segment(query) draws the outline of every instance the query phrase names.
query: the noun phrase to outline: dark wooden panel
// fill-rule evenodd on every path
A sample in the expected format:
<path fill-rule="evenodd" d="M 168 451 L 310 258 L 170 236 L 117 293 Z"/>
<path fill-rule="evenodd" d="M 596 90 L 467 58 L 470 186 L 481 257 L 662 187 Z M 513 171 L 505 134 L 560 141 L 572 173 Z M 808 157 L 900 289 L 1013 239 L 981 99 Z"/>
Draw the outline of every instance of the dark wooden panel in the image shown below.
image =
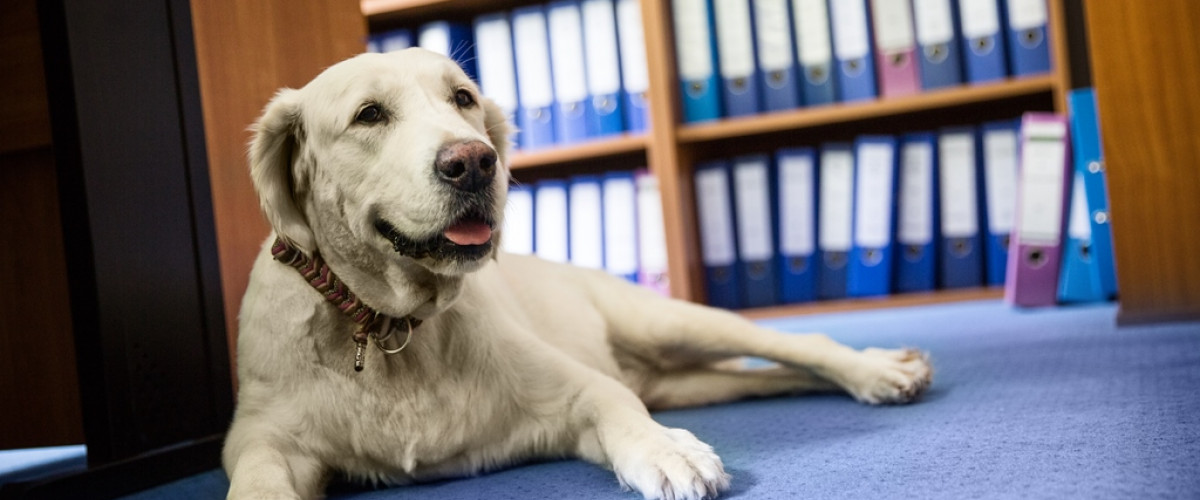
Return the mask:
<path fill-rule="evenodd" d="M 1200 227 L 1200 74 L 1200 33 L 1200 3 L 1193 0 L 1087 2 L 1088 32 L 1108 174 L 1114 241 L 1119 279 L 1120 321 L 1143 321 L 1200 317 Z"/>
<path fill-rule="evenodd" d="M 49 146 L 51 133 L 43 70 L 35 0 L 5 0 L 0 16 L 0 154 L 32 148 Z"/>
<path fill-rule="evenodd" d="M 298 2 L 283 0 L 205 0 L 191 3 L 214 213 L 217 230 L 227 330 L 231 346 L 236 338 L 236 318 L 254 258 L 269 231 L 251 184 L 246 158 L 247 145 L 250 139 L 248 129 L 269 100 L 280 87 L 300 87 L 325 68 L 364 50 L 365 21 L 356 1 L 328 0 Z"/>
<path fill-rule="evenodd" d="M 223 433 L 232 414 L 232 396 L 206 173 L 188 3 L 182 0 L 142 0 L 108 3 L 79 0 L 44 0 L 38 4 L 40 21 L 47 72 L 71 304 L 90 465 L 105 464 Z M 195 463 L 196 467 L 217 465 L 215 455 L 209 464 Z"/>
<path fill-rule="evenodd" d="M 5 402 L 0 413 L 0 449 L 73 444 L 83 443 L 84 438 L 67 285 L 67 276 L 60 222 L 53 156 L 49 147 L 0 155 L 0 284 L 0 374 L 0 400 Z"/>

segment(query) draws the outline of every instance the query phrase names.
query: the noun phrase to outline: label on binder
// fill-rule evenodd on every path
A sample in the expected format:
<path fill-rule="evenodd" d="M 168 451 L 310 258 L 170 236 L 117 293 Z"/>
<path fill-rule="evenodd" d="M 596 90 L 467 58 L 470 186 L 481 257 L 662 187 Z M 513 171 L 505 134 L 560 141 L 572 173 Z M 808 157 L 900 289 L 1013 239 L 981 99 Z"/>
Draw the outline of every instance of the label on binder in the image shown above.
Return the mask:
<path fill-rule="evenodd" d="M 859 157 L 857 190 L 855 196 L 857 203 L 856 222 L 854 226 L 855 240 L 861 247 L 878 248 L 886 246 L 890 239 L 892 199 L 891 193 L 892 183 L 893 149 L 887 145 L 868 143 L 860 146 L 858 151 Z"/>
<path fill-rule="evenodd" d="M 584 100 L 588 97 L 585 82 L 581 77 L 585 74 L 583 38 L 578 34 L 582 23 L 579 9 L 572 7 L 555 8 L 548 10 L 548 20 L 550 32 L 550 38 L 554 43 L 550 52 L 555 73 L 554 84 L 555 95 L 560 103 L 576 103 Z"/>
<path fill-rule="evenodd" d="M 482 50 L 478 62 L 482 91 L 503 110 L 510 112 L 517 108 L 517 93 L 512 51 L 510 27 L 506 19 L 500 17 L 481 20 L 476 26 L 475 34 L 477 46 Z"/>
<path fill-rule="evenodd" d="M 1080 240 L 1091 240 L 1091 224 L 1086 196 L 1083 174 L 1077 171 L 1075 175 L 1072 193 L 1072 197 L 1068 228 L 1068 234 L 1071 239 Z"/>
<path fill-rule="evenodd" d="M 785 255 L 810 255 L 814 252 L 813 203 L 814 199 L 813 180 L 813 162 L 809 156 L 789 156 L 781 159 L 778 166 L 780 178 L 780 230 L 781 247 Z"/>
<path fill-rule="evenodd" d="M 963 15 L 961 16 L 963 33 L 967 38 L 980 38 L 994 35 L 999 32 L 1000 25 L 996 2 L 998 0 L 960 0 L 960 5 Z"/>
<path fill-rule="evenodd" d="M 648 66 L 645 49 L 644 34 L 639 0 L 618 0 L 616 7 L 618 34 L 620 41 L 619 45 L 622 49 L 620 55 L 622 77 L 626 92 L 637 93 L 646 91 L 649 87 Z"/>
<path fill-rule="evenodd" d="M 771 257 L 773 244 L 772 239 L 768 171 L 765 164 L 739 164 L 734 166 L 734 181 L 736 192 L 736 211 L 738 227 L 739 246 L 743 260 L 750 261 L 761 261 Z"/>
<path fill-rule="evenodd" d="M 1061 237 L 1061 228 L 1063 204 L 1062 193 L 1064 178 L 1063 161 L 1065 153 L 1065 127 L 1060 123 L 1035 123 L 1026 123 L 1028 138 L 1022 151 L 1021 174 L 1021 215 L 1019 231 L 1022 243 L 1052 246 L 1058 244 Z"/>
<path fill-rule="evenodd" d="M 985 159 L 985 187 L 987 194 L 987 213 L 990 232 L 994 234 L 1010 234 L 1014 226 L 1016 205 L 1017 159 L 1018 138 L 1015 130 L 1001 130 L 986 133 L 984 137 Z"/>
<path fill-rule="evenodd" d="M 835 25 L 833 31 L 835 41 L 834 48 L 839 60 L 852 60 L 865 57 L 869 52 L 869 38 L 867 18 L 864 4 L 859 0 L 842 0 L 830 2 L 833 14 L 832 18 Z"/>
<path fill-rule="evenodd" d="M 798 58 L 801 63 L 806 66 L 826 63 L 832 60 L 832 48 L 830 44 L 829 19 L 825 0 L 793 0 L 796 31 L 796 39 Z"/>
<path fill-rule="evenodd" d="M 554 99 L 548 53 L 548 38 L 545 17 L 538 15 L 520 15 L 513 18 L 513 30 L 515 37 L 515 46 L 520 50 L 545 50 L 546 54 L 538 54 L 522 56 L 518 54 L 516 58 L 517 70 L 522 82 L 519 88 L 521 105 L 527 109 L 535 109 L 550 106 Z"/>
<path fill-rule="evenodd" d="M 1014 29 L 1021 30 L 1035 28 L 1047 24 L 1047 13 L 1046 0 L 1007 0 L 1009 25 Z"/>
<path fill-rule="evenodd" d="M 638 271 L 637 246 L 631 242 L 636 242 L 636 215 L 635 210 L 636 196 L 634 183 L 631 178 L 604 180 L 603 191 L 605 250 L 605 265 L 609 272 L 619 275 L 628 275 Z"/>
<path fill-rule="evenodd" d="M 621 83 L 619 71 L 612 71 L 619 67 L 615 20 L 611 2 L 607 0 L 583 0 L 582 5 L 582 13 L 588 24 L 583 31 L 586 46 L 594 48 L 587 52 L 587 74 L 588 88 L 593 95 L 615 94 L 620 91 Z"/>
<path fill-rule="evenodd" d="M 708 79 L 713 73 L 711 51 L 712 43 L 710 37 L 707 7 L 705 0 L 673 0 L 673 14 L 677 43 L 678 70 L 680 78 L 686 81 Z"/>
<path fill-rule="evenodd" d="M 696 175 L 697 205 L 702 226 L 701 232 L 703 261 L 706 265 L 715 266 L 732 265 L 736 260 L 732 222 L 730 218 L 731 209 L 726 175 L 723 169 L 698 171 Z"/>
<path fill-rule="evenodd" d="M 943 135 L 940 141 L 940 180 L 942 207 L 942 232 L 947 237 L 972 237 L 978 233 L 978 217 L 976 201 L 976 184 L 975 157 L 973 136 L 969 133 Z"/>
<path fill-rule="evenodd" d="M 569 218 L 570 238 L 569 245 L 571 262 L 579 266 L 598 269 L 603 267 L 604 258 L 603 253 L 604 249 L 602 234 L 602 194 L 599 182 L 572 183 L 569 188 Z"/>
<path fill-rule="evenodd" d="M 505 252 L 520 254 L 533 254 L 534 250 L 534 205 L 532 192 L 528 190 L 515 190 L 509 192 L 505 206 L 505 214 L 504 236 L 502 245 Z"/>
<path fill-rule="evenodd" d="M 452 49 L 450 46 L 449 26 L 443 22 L 431 25 L 429 29 L 422 29 L 418 34 L 418 46 L 437 53 L 450 57 L 452 56 Z"/>
<path fill-rule="evenodd" d="M 846 151 L 831 151 L 822 155 L 820 169 L 821 167 L 819 225 L 819 245 L 822 250 L 848 252 L 852 246 L 851 234 L 853 205 L 854 163 L 853 153 Z"/>
<path fill-rule="evenodd" d="M 718 51 L 720 74 L 727 79 L 750 76 L 754 71 L 754 51 L 751 33 L 751 23 L 749 5 L 743 0 L 715 0 L 714 8 L 717 18 L 716 27 L 718 34 L 717 39 L 720 47 Z"/>
<path fill-rule="evenodd" d="M 912 18 L 909 2 L 905 0 L 872 0 L 874 19 L 879 47 L 886 51 L 895 51 L 906 50 L 914 46 L 914 38 Z"/>
<path fill-rule="evenodd" d="M 932 218 L 933 198 L 937 194 L 932 192 L 933 181 L 932 160 L 932 146 L 927 143 L 910 143 L 904 145 L 901 158 L 901 176 L 899 196 L 898 241 L 906 245 L 925 245 L 933 240 L 933 223 Z"/>
<path fill-rule="evenodd" d="M 787 4 L 787 0 L 754 0 L 755 17 L 758 36 L 758 55 L 761 68 L 765 71 L 780 71 L 785 70 L 791 66 L 793 61 Z"/>
<path fill-rule="evenodd" d="M 914 0 L 914 5 L 916 32 L 916 37 L 920 45 L 926 46 L 949 43 L 954 39 L 954 21 L 951 9 L 950 0 Z"/>

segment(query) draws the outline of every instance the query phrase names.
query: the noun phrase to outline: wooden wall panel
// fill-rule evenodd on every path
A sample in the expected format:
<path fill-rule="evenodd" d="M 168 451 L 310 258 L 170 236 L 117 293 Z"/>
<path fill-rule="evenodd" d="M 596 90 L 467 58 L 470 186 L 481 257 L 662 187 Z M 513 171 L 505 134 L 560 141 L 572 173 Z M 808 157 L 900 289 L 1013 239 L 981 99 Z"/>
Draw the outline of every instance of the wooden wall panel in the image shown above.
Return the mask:
<path fill-rule="evenodd" d="M 4 401 L 0 416 L 0 449 L 72 444 L 84 442 L 81 406 L 67 285 L 67 275 L 59 217 L 58 197 L 53 153 L 47 148 L 0 155 L 0 284 L 0 374 L 0 401 Z"/>
<path fill-rule="evenodd" d="M 1200 49 L 1200 3 L 1193 0 L 1156 0 L 1152 1 L 1092 1 L 1085 4 L 1093 69 L 1107 168 L 1120 295 L 1120 322 L 1200 318 L 1200 175 Z"/>
<path fill-rule="evenodd" d="M 215 219 L 221 264 L 227 328 L 232 346 L 236 337 L 238 311 L 255 255 L 270 231 L 261 213 L 249 176 L 245 153 L 250 136 L 247 130 L 279 87 L 300 87 L 329 65 L 363 51 L 365 44 L 365 21 L 357 2 L 345 0 L 326 0 L 297 2 L 286 0 L 204 0 L 192 2 L 192 16 L 196 45 Z"/>
<path fill-rule="evenodd" d="M 0 449 L 83 443 L 84 437 L 61 228 L 54 158 L 51 149 L 50 121 L 35 0 L 6 1 L 0 16 L 0 285 L 0 379 L 0 399 L 5 405 L 0 412 Z"/>
<path fill-rule="evenodd" d="M 35 0 L 6 1 L 0 14 L 0 91 L 0 153 L 16 151 L 49 145 L 51 133 Z"/>

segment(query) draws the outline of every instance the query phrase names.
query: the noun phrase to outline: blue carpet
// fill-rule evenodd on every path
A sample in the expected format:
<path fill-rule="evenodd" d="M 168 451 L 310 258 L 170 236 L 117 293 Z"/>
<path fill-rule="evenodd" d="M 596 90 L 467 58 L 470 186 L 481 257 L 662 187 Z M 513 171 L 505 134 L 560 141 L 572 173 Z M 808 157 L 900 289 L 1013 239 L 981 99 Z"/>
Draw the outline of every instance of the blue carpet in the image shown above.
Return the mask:
<path fill-rule="evenodd" d="M 1200 323 L 1115 328 L 1115 306 L 1108 304 L 1023 311 L 1010 309 L 997 301 L 975 302 L 763 321 L 763 325 L 789 332 L 822 331 L 854 347 L 919 347 L 931 351 L 937 371 L 932 389 L 920 404 L 895 407 L 865 407 L 840 394 L 757 400 L 722 406 L 657 413 L 654 417 L 665 425 L 686 428 L 716 448 L 733 477 L 733 489 L 722 498 L 760 499 L 827 498 L 1089 498 L 1200 498 Z M 619 490 L 612 473 L 580 461 L 561 461 L 522 466 L 473 478 L 389 489 L 332 492 L 333 499 L 492 499 L 641 498 Z M 127 497 L 138 500 L 222 498 L 229 484 L 221 471 L 213 471 Z"/>

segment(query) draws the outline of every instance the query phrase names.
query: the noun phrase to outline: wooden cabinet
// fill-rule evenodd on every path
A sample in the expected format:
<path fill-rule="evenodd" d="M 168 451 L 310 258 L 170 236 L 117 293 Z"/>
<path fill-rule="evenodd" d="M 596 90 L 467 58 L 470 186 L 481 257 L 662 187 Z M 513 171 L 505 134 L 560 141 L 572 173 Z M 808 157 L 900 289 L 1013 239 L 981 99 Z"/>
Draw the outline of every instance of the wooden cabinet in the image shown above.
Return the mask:
<path fill-rule="evenodd" d="M 697 161 L 756 152 L 770 152 L 785 146 L 817 145 L 827 141 L 848 140 L 860 134 L 877 133 L 891 134 L 1016 117 L 1026 110 L 1064 110 L 1069 83 L 1063 7 L 1058 0 L 1049 1 L 1054 68 L 1050 74 L 924 93 L 913 96 L 810 108 L 697 124 L 681 124 L 669 0 L 641 0 L 650 82 L 651 128 L 645 136 L 628 136 L 514 156 L 514 176 L 520 179 L 565 174 L 577 168 L 591 168 L 617 157 L 634 157 L 648 165 L 660 180 L 669 260 L 669 276 L 674 297 L 702 302 L 704 294 L 691 169 Z M 363 0 L 361 6 L 371 28 L 413 27 L 436 18 L 469 21 L 473 16 L 543 1 L 424 0 Z M 946 291 L 918 295 L 818 303 L 743 311 L 752 317 L 868 307 L 886 307 L 918 303 L 1000 296 L 999 290 L 986 289 Z M 613 161 L 610 168 L 619 169 L 638 165 Z"/>
<path fill-rule="evenodd" d="M 1195 28 L 1200 25 L 1200 3 L 1193 0 L 1159 0 L 1135 2 L 1095 1 L 1085 3 L 1090 47 L 1107 171 L 1120 295 L 1120 322 L 1136 322 L 1200 318 L 1200 237 L 1196 236 L 1200 220 L 1200 92 L 1200 37 Z"/>

